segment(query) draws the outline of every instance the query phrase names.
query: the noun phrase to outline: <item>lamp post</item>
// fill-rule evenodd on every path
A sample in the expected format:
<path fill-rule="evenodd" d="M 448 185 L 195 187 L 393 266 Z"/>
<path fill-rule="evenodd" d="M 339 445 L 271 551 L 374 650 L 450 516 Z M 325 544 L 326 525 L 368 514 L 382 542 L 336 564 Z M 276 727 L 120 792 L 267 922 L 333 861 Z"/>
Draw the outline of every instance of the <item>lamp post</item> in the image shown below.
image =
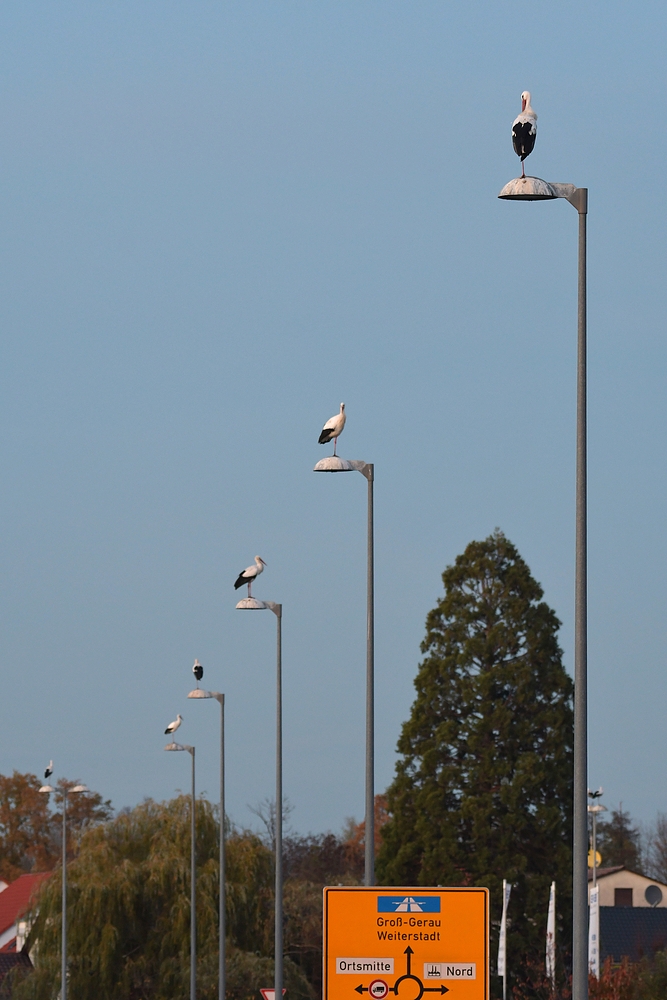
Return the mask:
<path fill-rule="evenodd" d="M 593 800 L 593 804 L 588 805 L 588 812 L 592 817 L 592 862 L 593 876 L 593 888 L 597 887 L 597 848 L 596 844 L 597 838 L 597 817 L 602 812 L 607 811 L 606 807 L 595 800 L 599 798 L 602 793 L 602 788 L 597 792 L 588 792 L 589 797 Z"/>
<path fill-rule="evenodd" d="M 497 196 L 503 200 L 534 201 L 565 199 L 577 210 L 579 217 L 578 248 L 578 319 L 577 386 L 576 475 L 575 611 L 574 766 L 573 895 L 573 971 L 572 986 L 573 1000 L 588 1000 L 587 932 L 588 928 L 587 852 L 588 846 L 587 801 L 587 453 L 586 290 L 588 189 L 569 184 L 549 183 L 533 176 L 511 180 Z"/>
<path fill-rule="evenodd" d="M 66 785 L 62 785 L 63 805 L 62 838 L 62 897 L 61 960 L 61 989 L 60 996 L 61 1000 L 67 1000 L 67 859 L 66 855 L 67 847 L 67 799 L 68 793 L 78 793 L 90 791 L 84 784 L 78 784 L 68 789 Z M 46 784 L 39 788 L 39 793 L 48 794 L 56 790 L 51 785 Z"/>
<path fill-rule="evenodd" d="M 359 460 L 346 460 L 336 456 L 330 456 L 319 461 L 314 468 L 314 472 L 341 472 L 358 471 L 366 478 L 368 486 L 367 493 L 367 618 L 366 641 L 366 729 L 365 752 L 365 870 L 364 884 L 370 886 L 375 883 L 374 860 L 374 829 L 375 825 L 374 796 L 374 464 Z"/>
<path fill-rule="evenodd" d="M 275 804 L 275 890 L 274 987 L 275 991 L 274 1000 L 282 999 L 283 981 L 283 863 L 282 832 L 283 806 L 282 775 L 282 604 L 271 601 L 260 601 L 252 597 L 247 597 L 236 603 L 236 609 L 245 610 L 260 610 L 269 609 L 275 614 L 277 621 L 276 707 L 276 781 Z"/>
<path fill-rule="evenodd" d="M 225 694 L 213 691 L 205 691 L 197 687 L 188 694 L 189 699 L 214 699 L 219 702 L 221 711 L 220 771 L 220 831 L 219 854 L 219 988 L 218 992 L 219 1000 L 225 1000 L 226 976 L 226 934 L 225 921 L 226 917 L 225 896 L 225 749 L 224 724 Z"/>
<path fill-rule="evenodd" d="M 190 961 L 190 1000 L 196 1000 L 196 819 L 195 774 L 195 746 L 173 742 L 164 747 L 164 751 L 187 751 L 191 756 L 191 771 L 192 779 L 191 802 L 191 904 L 190 943 L 191 952 Z"/>

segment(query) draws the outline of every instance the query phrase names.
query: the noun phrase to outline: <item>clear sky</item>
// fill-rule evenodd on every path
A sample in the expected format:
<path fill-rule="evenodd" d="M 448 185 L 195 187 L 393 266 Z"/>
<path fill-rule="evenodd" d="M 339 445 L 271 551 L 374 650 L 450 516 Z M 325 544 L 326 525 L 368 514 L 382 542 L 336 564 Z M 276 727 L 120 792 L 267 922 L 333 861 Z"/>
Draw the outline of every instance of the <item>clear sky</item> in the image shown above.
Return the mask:
<path fill-rule="evenodd" d="M 568 669 L 572 666 L 577 215 L 567 203 L 503 204 L 495 195 L 519 171 L 509 134 L 523 88 L 531 90 L 540 128 L 528 172 L 590 188 L 589 243 L 590 433 L 590 780 L 644 821 L 667 809 L 665 495 L 666 138 L 665 4 L 387 1 L 9 2 L 0 8 L 0 436 L 2 537 L 0 771 L 38 771 L 53 757 L 57 774 L 80 778 L 121 807 L 188 787 L 187 759 L 162 753 L 164 725 L 182 711 L 182 739 L 197 745 L 200 788 L 216 795 L 218 719 L 214 704 L 186 702 L 194 656 L 205 664 L 204 684 L 228 694 L 228 812 L 238 824 L 255 821 L 247 807 L 273 794 L 275 617 L 235 611 L 234 578 L 259 553 L 269 565 L 255 592 L 284 604 L 285 788 L 298 831 L 334 829 L 363 812 L 365 617 L 365 481 L 359 476 L 313 476 L 320 426 L 345 400 L 349 418 L 339 451 L 376 465 L 377 611 L 377 790 L 391 781 L 400 726 L 409 713 L 426 613 L 442 593 L 441 572 L 469 542 L 501 527 L 519 548 L 563 623 L 561 638 Z"/>

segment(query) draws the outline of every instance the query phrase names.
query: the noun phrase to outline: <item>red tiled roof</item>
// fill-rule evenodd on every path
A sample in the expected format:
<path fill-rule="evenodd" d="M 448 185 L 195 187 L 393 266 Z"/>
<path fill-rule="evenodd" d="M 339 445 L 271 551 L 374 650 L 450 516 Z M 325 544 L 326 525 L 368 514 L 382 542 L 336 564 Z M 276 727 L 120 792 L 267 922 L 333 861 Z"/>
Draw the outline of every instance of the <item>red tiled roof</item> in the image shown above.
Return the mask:
<path fill-rule="evenodd" d="M 28 909 L 32 899 L 45 879 L 49 877 L 50 873 L 45 872 L 41 873 L 27 874 L 21 876 L 0 893 L 0 935 L 14 924 Z"/>
<path fill-rule="evenodd" d="M 597 879 L 619 871 L 626 870 L 624 865 L 620 865 L 604 868 L 597 868 Z M 588 881 L 592 881 L 593 877 L 593 869 L 588 867 Z"/>

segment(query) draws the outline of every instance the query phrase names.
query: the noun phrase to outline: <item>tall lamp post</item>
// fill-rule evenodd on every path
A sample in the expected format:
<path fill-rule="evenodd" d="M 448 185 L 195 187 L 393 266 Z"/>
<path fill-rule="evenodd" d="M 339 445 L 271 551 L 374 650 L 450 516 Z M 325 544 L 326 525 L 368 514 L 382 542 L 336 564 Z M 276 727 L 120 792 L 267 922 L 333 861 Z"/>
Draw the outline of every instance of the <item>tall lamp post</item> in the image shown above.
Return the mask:
<path fill-rule="evenodd" d="M 605 806 L 597 801 L 603 793 L 602 787 L 594 792 L 588 791 L 588 795 L 592 800 L 592 804 L 588 804 L 588 812 L 592 817 L 592 839 L 591 844 L 592 864 L 587 867 L 592 867 L 593 875 L 592 881 L 594 889 L 597 885 L 597 819 L 599 814 L 607 810 Z"/>
<path fill-rule="evenodd" d="M 197 687 L 188 694 L 188 699 L 214 699 L 219 702 L 221 711 L 220 771 L 220 831 L 219 854 L 219 988 L 218 995 L 220 1000 L 225 1000 L 226 976 L 226 934 L 225 921 L 226 917 L 225 898 L 225 754 L 225 741 L 224 730 L 225 694 L 213 691 L 205 691 Z"/>
<path fill-rule="evenodd" d="M 90 790 L 83 784 L 78 784 L 68 789 L 66 786 L 62 786 L 63 802 L 62 843 L 62 908 L 61 949 L 61 989 L 60 996 L 61 1000 L 67 1000 L 67 859 L 66 855 L 67 847 L 67 794 L 86 792 Z M 51 785 L 46 784 L 39 788 L 39 793 L 48 794 L 56 790 Z"/>
<path fill-rule="evenodd" d="M 196 814 L 195 779 L 195 746 L 173 742 L 164 747 L 164 751 L 187 751 L 191 756 L 191 774 L 192 778 L 191 801 L 191 904 L 190 943 L 191 952 L 190 959 L 190 1000 L 196 1000 Z"/>
<path fill-rule="evenodd" d="M 252 597 L 247 597 L 236 603 L 236 609 L 245 610 L 260 610 L 269 609 L 275 614 L 277 621 L 276 709 L 276 781 L 275 804 L 275 928 L 274 949 L 275 953 L 274 966 L 274 1000 L 281 1000 L 283 987 L 283 842 L 282 830 L 283 808 L 282 773 L 282 604 L 271 601 L 260 601 Z"/>
<path fill-rule="evenodd" d="M 314 472 L 341 472 L 358 471 L 366 478 L 368 486 L 367 495 L 367 621 L 366 644 L 366 735 L 365 758 L 365 870 L 364 884 L 371 887 L 375 882 L 374 857 L 374 832 L 375 822 L 374 799 L 374 464 L 359 460 L 346 460 L 336 456 L 330 456 L 319 461 L 314 468 Z"/>
<path fill-rule="evenodd" d="M 587 930 L 588 926 L 587 852 L 588 846 L 587 801 L 587 456 L 586 289 L 588 189 L 569 184 L 549 183 L 539 178 L 526 177 L 512 180 L 503 188 L 498 197 L 504 200 L 525 201 L 542 201 L 563 198 L 576 208 L 579 217 L 578 252 L 578 326 L 577 381 L 576 480 L 575 605 L 575 683 L 574 706 L 574 803 L 573 860 L 573 971 L 572 986 L 573 1000 L 588 1000 Z"/>

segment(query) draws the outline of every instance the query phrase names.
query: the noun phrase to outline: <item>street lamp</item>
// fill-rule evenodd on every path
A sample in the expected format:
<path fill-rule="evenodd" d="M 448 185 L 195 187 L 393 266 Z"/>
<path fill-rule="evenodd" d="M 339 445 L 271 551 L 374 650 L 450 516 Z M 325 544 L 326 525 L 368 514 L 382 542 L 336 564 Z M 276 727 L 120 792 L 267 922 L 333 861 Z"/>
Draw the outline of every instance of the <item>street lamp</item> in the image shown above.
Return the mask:
<path fill-rule="evenodd" d="M 191 903 L 190 944 L 191 952 L 190 961 L 190 1000 L 196 1000 L 196 857 L 196 826 L 195 769 L 195 747 L 189 745 L 172 742 L 164 747 L 164 751 L 187 751 L 191 756 L 192 789 L 191 794 Z"/>
<path fill-rule="evenodd" d="M 592 804 L 588 805 L 588 812 L 592 817 L 592 858 L 593 880 L 593 888 L 597 887 L 597 849 L 596 845 L 597 835 L 597 821 L 598 815 L 602 812 L 607 811 L 606 807 L 597 801 L 603 793 L 603 789 L 600 788 L 592 793 L 589 789 L 588 796 L 593 800 Z"/>
<path fill-rule="evenodd" d="M 375 883 L 374 859 L 374 648 L 374 465 L 361 460 L 346 460 L 336 456 L 330 456 L 319 461 L 314 468 L 315 472 L 340 472 L 359 471 L 366 479 L 368 484 L 367 497 L 367 626 L 366 649 L 366 736 L 365 759 L 365 885 L 370 886 Z"/>
<path fill-rule="evenodd" d="M 226 976 L 226 968 L 225 887 L 225 764 L 224 751 L 225 747 L 224 730 L 224 722 L 225 694 L 213 691 L 205 691 L 197 687 L 188 694 L 189 699 L 214 699 L 219 702 L 221 711 L 220 773 L 220 832 L 219 857 L 219 1000 L 225 1000 Z"/>
<path fill-rule="evenodd" d="M 282 779 L 282 604 L 271 601 L 260 601 L 252 597 L 247 597 L 236 603 L 236 609 L 247 610 L 260 610 L 269 609 L 276 615 L 277 621 L 276 713 L 276 781 L 275 804 L 275 890 L 274 987 L 275 991 L 274 1000 L 281 1000 L 283 987 L 283 863 L 282 832 L 283 804 Z"/>
<path fill-rule="evenodd" d="M 549 183 L 539 178 L 526 177 L 513 179 L 503 188 L 498 197 L 504 200 L 525 201 L 539 201 L 563 198 L 575 207 L 579 216 L 578 255 L 578 327 L 577 382 L 576 482 L 575 607 L 574 767 L 573 896 L 573 975 L 572 982 L 573 1000 L 588 1000 L 587 932 L 588 926 L 587 852 L 588 848 L 587 799 L 587 471 L 586 274 L 586 238 L 588 190 L 569 184 Z"/>
<path fill-rule="evenodd" d="M 61 1000 L 67 1000 L 67 860 L 66 856 L 67 846 L 67 799 L 68 793 L 77 793 L 86 792 L 90 790 L 83 784 L 78 784 L 68 789 L 64 784 L 61 789 L 63 797 L 62 846 L 62 898 L 61 961 L 61 989 L 60 996 Z M 39 793 L 48 794 L 56 790 L 50 785 L 46 784 L 39 788 Z"/>

